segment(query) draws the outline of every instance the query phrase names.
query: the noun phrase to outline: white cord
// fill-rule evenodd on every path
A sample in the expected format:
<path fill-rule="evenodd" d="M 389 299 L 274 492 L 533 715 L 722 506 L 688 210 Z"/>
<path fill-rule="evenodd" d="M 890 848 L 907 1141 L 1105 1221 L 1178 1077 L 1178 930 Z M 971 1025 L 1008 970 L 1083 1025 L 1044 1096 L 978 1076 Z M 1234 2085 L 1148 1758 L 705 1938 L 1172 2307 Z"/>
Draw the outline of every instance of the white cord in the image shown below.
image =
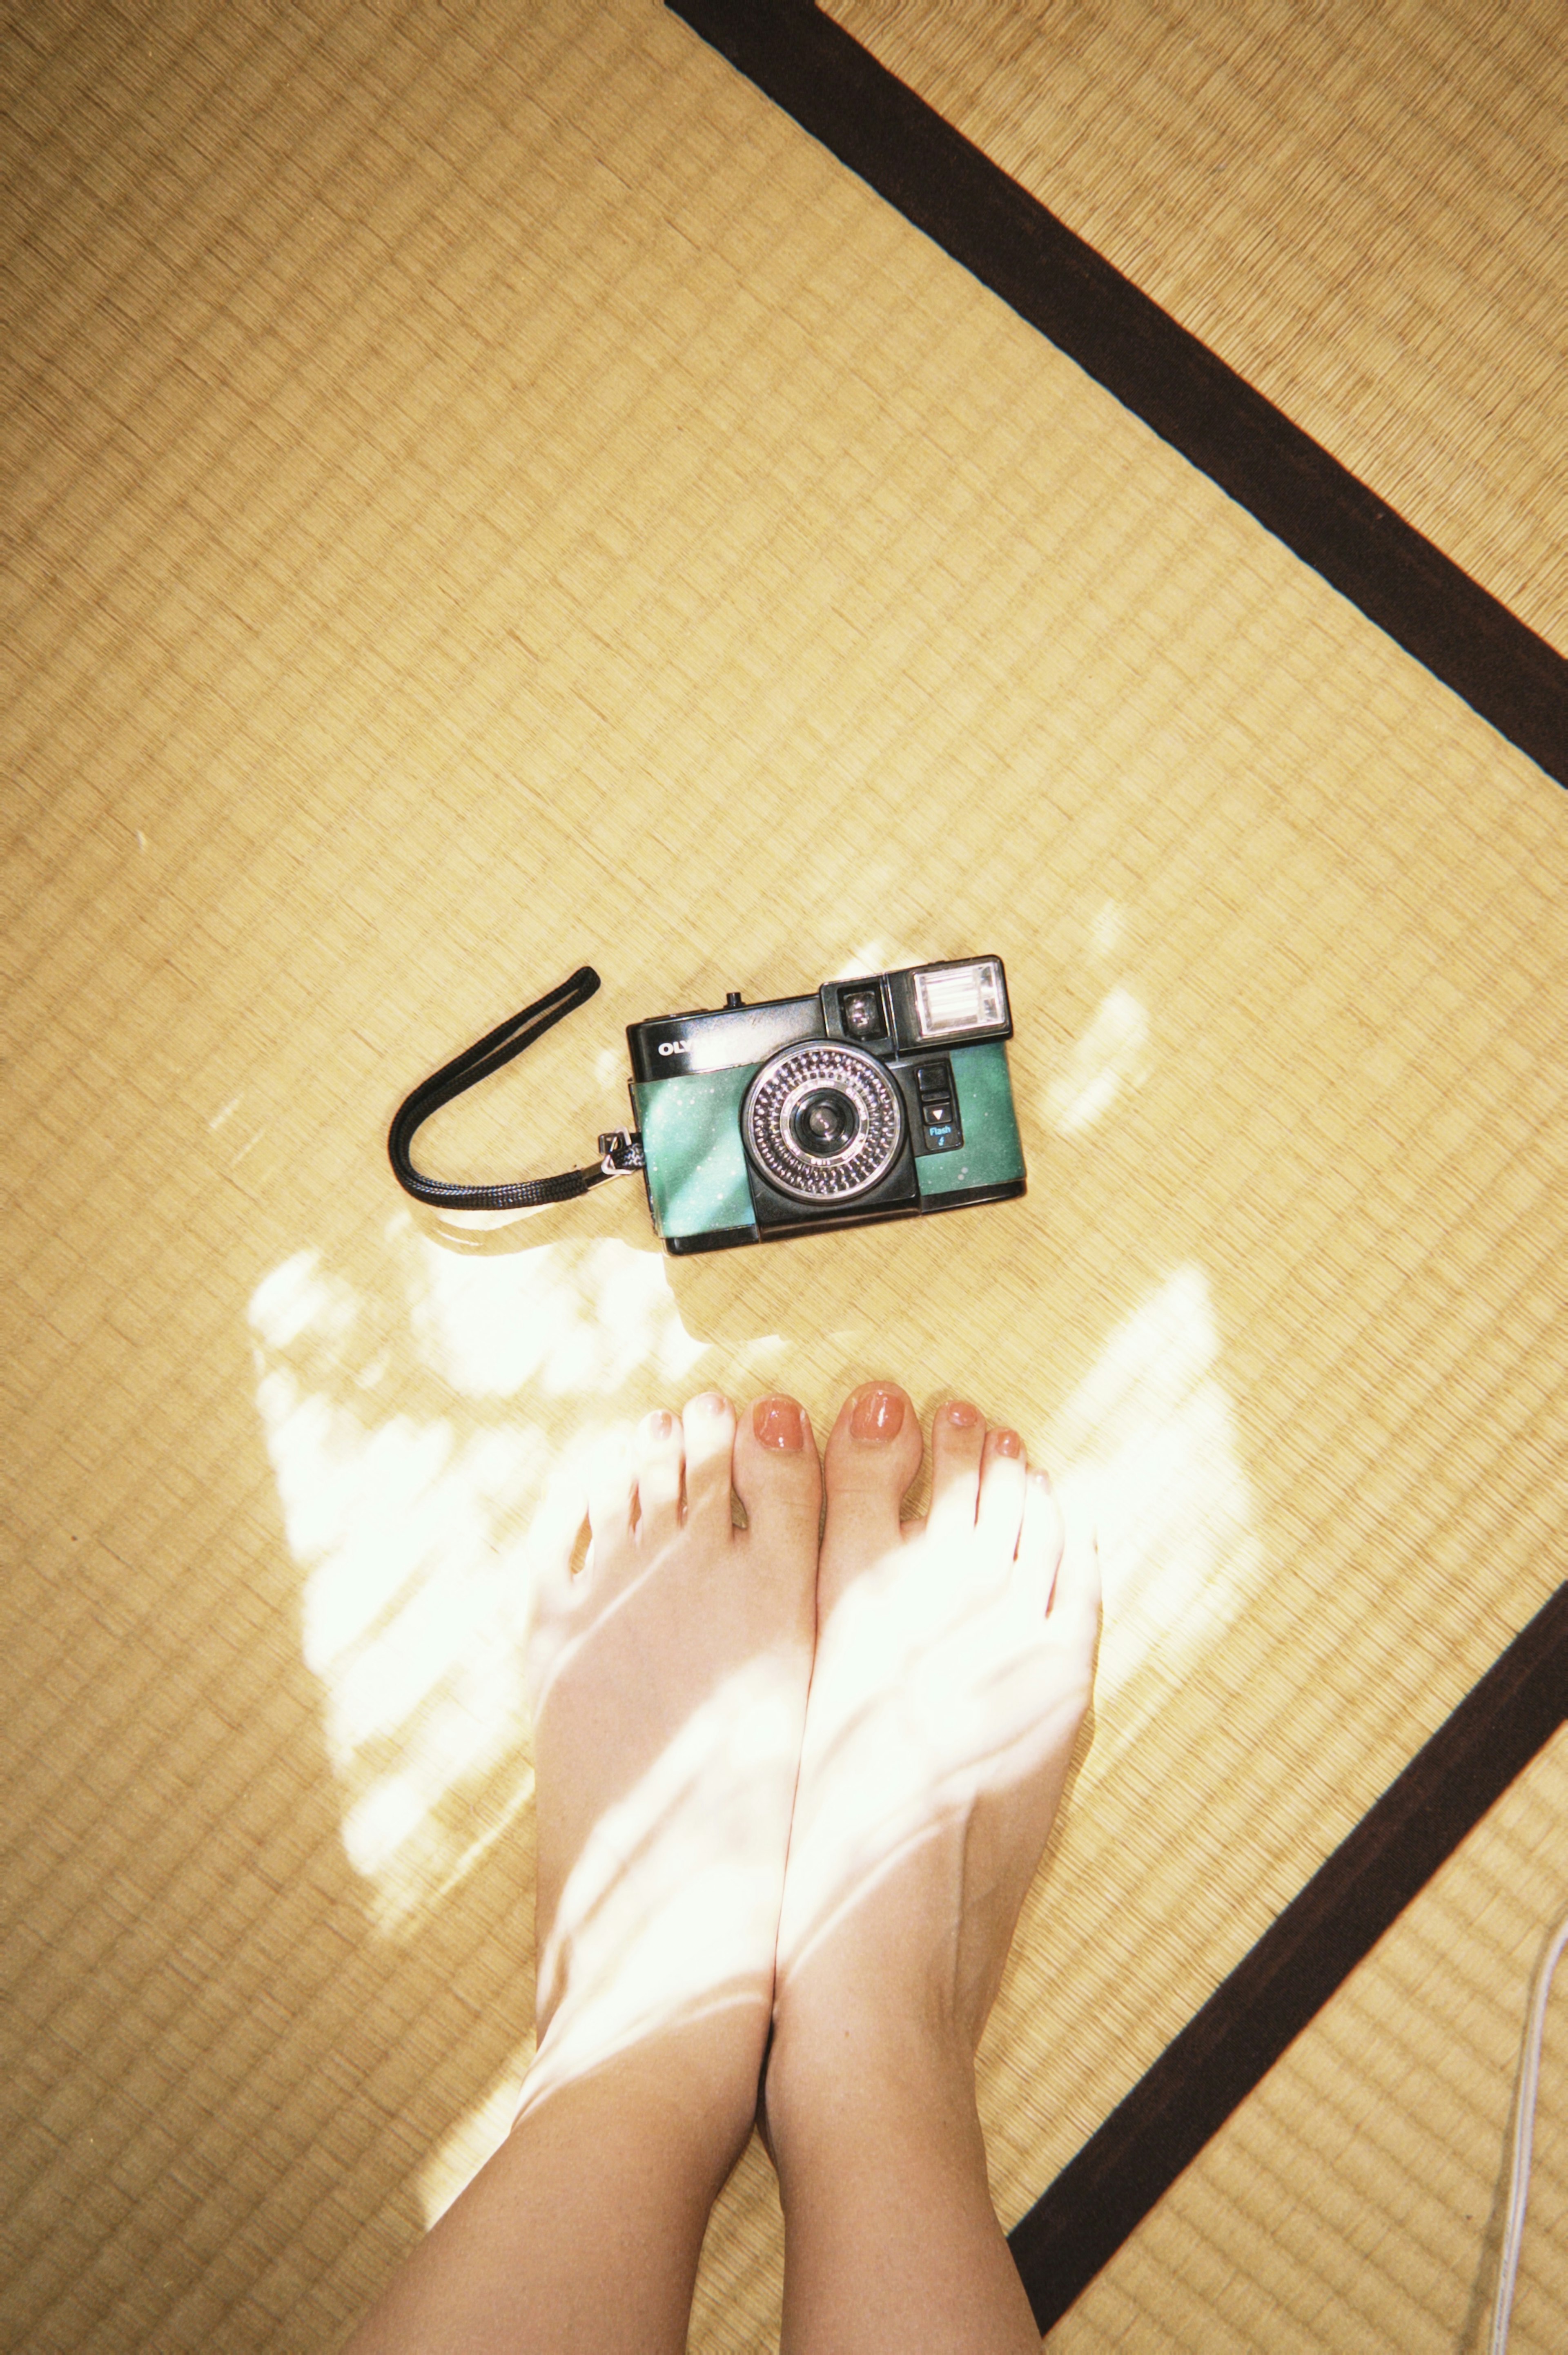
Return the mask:
<path fill-rule="evenodd" d="M 1547 2008 L 1554 1969 L 1568 1940 L 1568 1916 L 1565 1913 L 1550 1934 L 1536 1966 L 1522 2045 L 1511 2151 L 1508 2204 L 1499 2270 L 1488 2344 L 1488 2355 L 1505 2355 L 1528 2199 L 1533 2128 Z"/>

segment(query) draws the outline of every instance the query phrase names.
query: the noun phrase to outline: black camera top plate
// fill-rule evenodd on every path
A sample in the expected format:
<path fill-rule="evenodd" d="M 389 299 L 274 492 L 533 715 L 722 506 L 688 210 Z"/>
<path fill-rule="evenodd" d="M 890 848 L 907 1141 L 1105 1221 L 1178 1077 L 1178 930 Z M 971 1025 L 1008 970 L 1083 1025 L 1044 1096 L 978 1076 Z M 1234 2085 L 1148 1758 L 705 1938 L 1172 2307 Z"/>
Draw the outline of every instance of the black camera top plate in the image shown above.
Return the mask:
<path fill-rule="evenodd" d="M 804 996 L 652 1018 L 628 1026 L 626 1032 L 633 1078 L 645 1082 L 682 1075 L 714 1071 L 760 1063 L 787 1045 L 826 1035 L 819 994 Z"/>
<path fill-rule="evenodd" d="M 644 1082 L 760 1064 L 785 1047 L 815 1038 L 840 1039 L 885 1060 L 913 1052 L 1012 1037 L 1012 1028 L 1000 959 L 960 959 L 824 983 L 814 995 L 745 1005 L 736 991 L 724 1007 L 655 1018 L 628 1027 L 627 1037 L 634 1080 Z M 994 965 L 1001 996 L 1000 1020 L 962 1020 L 930 1030 L 922 1028 L 916 982 L 950 972 L 966 973 L 981 964 Z"/>

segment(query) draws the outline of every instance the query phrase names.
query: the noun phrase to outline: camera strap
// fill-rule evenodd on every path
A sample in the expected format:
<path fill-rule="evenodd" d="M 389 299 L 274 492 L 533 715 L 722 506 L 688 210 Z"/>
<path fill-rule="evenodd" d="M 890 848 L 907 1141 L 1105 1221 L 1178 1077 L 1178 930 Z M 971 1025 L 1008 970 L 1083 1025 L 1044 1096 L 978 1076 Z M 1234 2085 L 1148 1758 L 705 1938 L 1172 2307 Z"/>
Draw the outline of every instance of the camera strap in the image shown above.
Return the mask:
<path fill-rule="evenodd" d="M 397 1110 L 388 1135 L 388 1153 L 397 1182 L 418 1200 L 447 1209 L 525 1209 L 573 1199 L 610 1177 L 639 1172 L 645 1165 L 641 1139 L 637 1133 L 620 1129 L 599 1135 L 599 1161 L 587 1167 L 546 1178 L 479 1186 L 450 1183 L 428 1178 L 414 1168 L 408 1154 L 417 1131 L 439 1109 L 514 1059 L 552 1027 L 598 992 L 601 982 L 596 971 L 585 964 L 558 987 L 503 1023 L 414 1089 Z"/>

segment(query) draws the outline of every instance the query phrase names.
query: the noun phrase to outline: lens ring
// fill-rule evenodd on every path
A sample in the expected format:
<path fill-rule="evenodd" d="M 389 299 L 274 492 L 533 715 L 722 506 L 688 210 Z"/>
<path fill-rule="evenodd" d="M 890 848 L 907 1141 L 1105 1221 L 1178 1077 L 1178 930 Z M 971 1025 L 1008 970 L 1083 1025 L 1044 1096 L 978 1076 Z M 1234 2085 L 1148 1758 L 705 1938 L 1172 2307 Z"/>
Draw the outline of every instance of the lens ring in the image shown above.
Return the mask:
<path fill-rule="evenodd" d="M 888 1172 L 903 1141 L 904 1115 L 900 1092 L 875 1058 L 853 1047 L 815 1043 L 786 1049 L 758 1070 L 742 1106 L 742 1136 L 748 1156 L 771 1186 L 792 1199 L 824 1206 L 853 1199 L 877 1184 Z M 830 1154 L 806 1153 L 793 1135 L 791 1123 L 807 1098 L 830 1090 L 849 1099 L 858 1124 L 838 1150 Z"/>

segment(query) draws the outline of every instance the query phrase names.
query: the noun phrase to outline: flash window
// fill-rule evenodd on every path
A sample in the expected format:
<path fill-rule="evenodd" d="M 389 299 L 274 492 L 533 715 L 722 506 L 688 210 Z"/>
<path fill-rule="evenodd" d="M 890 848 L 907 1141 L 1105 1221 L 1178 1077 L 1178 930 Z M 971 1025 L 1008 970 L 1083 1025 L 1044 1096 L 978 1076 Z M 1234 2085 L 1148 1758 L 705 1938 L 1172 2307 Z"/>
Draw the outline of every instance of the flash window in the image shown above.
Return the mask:
<path fill-rule="evenodd" d="M 912 976 L 917 1028 L 922 1039 L 948 1038 L 971 1032 L 1004 1028 L 1008 1020 L 1005 988 L 999 959 L 986 959 L 962 964 L 949 964 L 914 970 Z"/>

